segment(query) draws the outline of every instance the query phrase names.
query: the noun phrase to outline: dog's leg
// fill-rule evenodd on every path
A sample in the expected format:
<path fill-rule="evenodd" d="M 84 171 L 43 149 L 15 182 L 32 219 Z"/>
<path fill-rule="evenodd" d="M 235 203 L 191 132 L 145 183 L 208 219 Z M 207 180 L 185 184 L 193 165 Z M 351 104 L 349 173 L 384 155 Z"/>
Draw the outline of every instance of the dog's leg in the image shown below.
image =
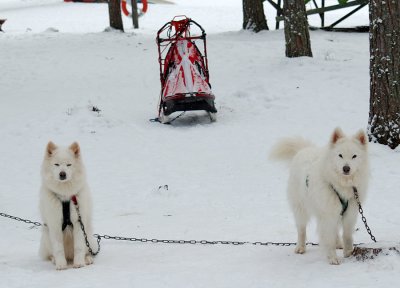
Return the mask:
<path fill-rule="evenodd" d="M 339 263 L 336 252 L 336 244 L 338 227 L 339 219 L 337 218 L 331 218 L 331 215 L 323 215 L 323 217 L 318 220 L 318 229 L 321 246 L 322 246 L 326 253 L 329 263 L 333 265 L 338 265 Z"/>
<path fill-rule="evenodd" d="M 52 258 L 51 251 L 51 246 L 50 242 L 48 229 L 47 227 L 43 227 L 42 230 L 42 232 L 40 244 L 39 254 L 43 260 L 50 260 L 51 256 Z"/>
<path fill-rule="evenodd" d="M 79 223 L 75 223 L 77 224 L 74 224 L 73 234 L 74 240 L 74 254 L 73 267 L 75 268 L 79 268 L 85 266 L 86 262 L 85 263 L 85 258 L 86 248 L 84 236 L 80 226 Z"/>
<path fill-rule="evenodd" d="M 336 242 L 336 249 L 343 249 L 343 242 L 341 237 L 340 236 L 340 232 L 338 229 L 337 233 Z"/>
<path fill-rule="evenodd" d="M 86 265 L 90 265 L 93 264 L 94 260 L 93 262 L 93 257 L 90 255 L 86 255 L 85 257 L 85 261 Z"/>
<path fill-rule="evenodd" d="M 57 270 L 62 270 L 67 268 L 67 262 L 65 256 L 63 240 L 63 234 L 61 230 L 61 227 L 58 227 L 58 229 L 49 227 L 49 232 L 50 240 L 52 248 L 55 265 Z"/>
<path fill-rule="evenodd" d="M 295 177 L 294 178 L 292 172 L 289 179 L 287 191 L 288 199 L 292 211 L 294 216 L 298 235 L 297 240 L 297 244 L 295 249 L 295 253 L 302 254 L 306 252 L 306 230 L 307 224 L 310 218 L 304 206 L 304 202 L 302 198 L 302 191 L 298 189 L 299 184 Z"/>
<path fill-rule="evenodd" d="M 355 204 L 356 203 L 350 202 L 347 210 L 343 217 L 342 221 L 343 223 L 343 238 L 344 248 L 343 253 L 345 258 L 351 256 L 354 248 L 353 245 L 353 234 L 355 227 L 357 219 L 357 208 Z"/>
<path fill-rule="evenodd" d="M 293 207 L 298 236 L 297 244 L 295 249 L 295 253 L 302 254 L 306 252 L 306 230 L 307 224 L 309 220 L 309 217 L 304 209 L 298 205 L 296 206 L 298 207 Z"/>

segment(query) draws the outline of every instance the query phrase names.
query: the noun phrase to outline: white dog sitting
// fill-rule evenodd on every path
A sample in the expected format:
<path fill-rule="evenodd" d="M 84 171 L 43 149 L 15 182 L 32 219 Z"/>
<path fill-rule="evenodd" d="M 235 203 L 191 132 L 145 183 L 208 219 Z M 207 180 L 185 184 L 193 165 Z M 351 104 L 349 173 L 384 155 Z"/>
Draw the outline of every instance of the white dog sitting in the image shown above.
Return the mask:
<path fill-rule="evenodd" d="M 353 246 L 353 233 L 357 219 L 358 206 L 354 196 L 354 188 L 358 191 L 360 202 L 365 199 L 369 175 L 367 144 L 367 138 L 364 132 L 360 131 L 352 137 L 346 137 L 340 128 L 336 128 L 327 147 L 321 148 L 316 147 L 309 142 L 301 138 L 284 139 L 273 147 L 271 155 L 272 158 L 291 161 L 287 192 L 290 205 L 294 214 L 298 233 L 298 240 L 295 252 L 301 254 L 306 252 L 306 226 L 311 216 L 316 216 L 320 243 L 325 250 L 330 264 L 339 264 L 335 248 L 343 248 L 344 257 L 352 256 Z M 343 229 L 343 244 L 338 236 L 340 225 Z"/>
<path fill-rule="evenodd" d="M 67 269 L 67 262 L 72 262 L 74 268 L 78 268 L 93 263 L 93 259 L 88 250 L 82 229 L 78 220 L 78 216 L 74 201 L 78 203 L 81 217 L 91 247 L 93 247 L 91 216 L 91 205 L 90 192 L 86 180 L 85 172 L 80 153 L 80 147 L 76 142 L 68 147 L 58 147 L 50 141 L 47 146 L 41 172 L 42 178 L 42 183 L 40 191 L 40 210 L 43 222 L 45 224 L 43 228 L 40 249 L 40 254 L 42 258 L 52 260 L 58 270 Z"/>

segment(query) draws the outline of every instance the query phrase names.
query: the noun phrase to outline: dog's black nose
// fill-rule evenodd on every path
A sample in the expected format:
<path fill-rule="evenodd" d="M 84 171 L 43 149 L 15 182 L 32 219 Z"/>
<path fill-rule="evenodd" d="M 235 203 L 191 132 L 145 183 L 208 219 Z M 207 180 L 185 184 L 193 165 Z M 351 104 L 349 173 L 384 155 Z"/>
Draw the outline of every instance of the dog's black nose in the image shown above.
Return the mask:
<path fill-rule="evenodd" d="M 60 180 L 65 180 L 66 178 L 66 172 L 62 171 L 59 173 L 59 176 Z"/>
<path fill-rule="evenodd" d="M 343 166 L 343 170 L 344 174 L 349 174 L 350 170 L 350 168 L 347 164 L 346 166 Z"/>

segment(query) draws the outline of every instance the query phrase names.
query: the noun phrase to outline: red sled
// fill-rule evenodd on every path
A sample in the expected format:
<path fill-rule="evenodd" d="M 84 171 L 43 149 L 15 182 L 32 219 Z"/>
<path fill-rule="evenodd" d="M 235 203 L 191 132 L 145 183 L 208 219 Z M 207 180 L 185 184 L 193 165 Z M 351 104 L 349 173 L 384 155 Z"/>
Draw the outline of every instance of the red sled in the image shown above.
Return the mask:
<path fill-rule="evenodd" d="M 216 110 L 214 102 L 215 97 L 211 90 L 211 86 L 209 82 L 209 76 L 206 43 L 206 34 L 203 28 L 197 23 L 191 19 L 184 16 L 176 16 L 173 20 L 165 24 L 157 33 L 157 41 L 159 56 L 161 91 L 158 120 L 163 123 L 170 123 L 169 116 L 176 111 L 184 111 L 203 110 L 207 111 L 212 121 L 216 120 Z M 199 46 L 203 52 L 201 53 Z"/>

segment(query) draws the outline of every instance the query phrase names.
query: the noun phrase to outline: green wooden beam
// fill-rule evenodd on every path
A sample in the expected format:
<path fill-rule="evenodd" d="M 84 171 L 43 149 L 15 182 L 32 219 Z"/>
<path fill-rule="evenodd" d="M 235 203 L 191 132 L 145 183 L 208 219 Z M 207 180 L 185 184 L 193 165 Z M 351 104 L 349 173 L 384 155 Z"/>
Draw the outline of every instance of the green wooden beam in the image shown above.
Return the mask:
<path fill-rule="evenodd" d="M 366 4 L 362 4 L 358 7 L 353 10 L 349 13 L 344 16 L 335 22 L 330 25 L 329 27 L 333 28 L 335 26 L 349 17 L 367 5 L 369 3 L 364 3 Z"/>
<path fill-rule="evenodd" d="M 368 4 L 369 0 L 356 0 L 348 2 L 345 4 L 340 4 L 329 6 L 328 6 L 321 8 L 311 9 L 307 11 L 307 15 L 318 14 L 329 11 L 350 7 L 364 4 Z"/>
<path fill-rule="evenodd" d="M 272 0 L 262 0 L 263 2 L 266 1 L 270 3 L 278 12 L 281 12 L 282 10 L 283 9 L 279 6 L 281 5 L 279 5 Z"/>
<path fill-rule="evenodd" d="M 340 4 L 329 6 L 313 9 L 307 10 L 306 13 L 307 15 L 320 14 L 329 11 L 337 10 L 339 9 L 346 8 L 359 5 L 363 5 L 364 6 L 369 3 L 369 0 L 355 0 L 353 1 L 348 2 L 345 4 Z M 278 16 L 280 17 L 276 17 L 276 21 L 281 21 L 285 18 L 282 16 Z"/>

